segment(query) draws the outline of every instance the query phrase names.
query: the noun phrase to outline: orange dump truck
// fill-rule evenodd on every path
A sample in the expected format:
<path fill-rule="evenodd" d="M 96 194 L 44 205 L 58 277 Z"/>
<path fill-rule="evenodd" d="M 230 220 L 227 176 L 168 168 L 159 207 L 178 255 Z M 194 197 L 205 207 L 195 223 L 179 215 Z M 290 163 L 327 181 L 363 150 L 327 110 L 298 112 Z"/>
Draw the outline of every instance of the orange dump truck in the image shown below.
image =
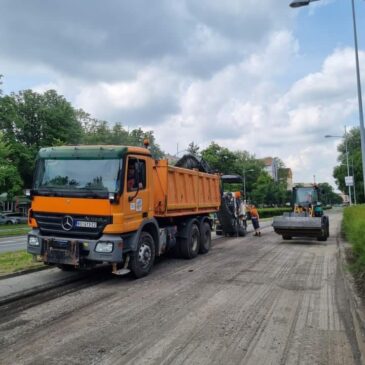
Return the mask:
<path fill-rule="evenodd" d="M 208 214 L 218 211 L 220 204 L 219 176 L 177 167 L 169 166 L 166 160 L 155 161 L 147 148 L 118 146 L 65 146 L 40 149 L 37 158 L 33 187 L 28 193 L 32 200 L 29 216 L 29 224 L 32 228 L 28 235 L 27 251 L 33 255 L 40 256 L 45 264 L 57 266 L 65 270 L 73 268 L 90 268 L 102 263 L 112 264 L 114 274 L 123 274 L 132 271 L 135 277 L 141 277 L 149 273 L 156 257 L 168 251 L 172 251 L 185 258 L 193 258 L 199 253 L 205 253 L 209 251 L 211 243 L 211 222 Z"/>

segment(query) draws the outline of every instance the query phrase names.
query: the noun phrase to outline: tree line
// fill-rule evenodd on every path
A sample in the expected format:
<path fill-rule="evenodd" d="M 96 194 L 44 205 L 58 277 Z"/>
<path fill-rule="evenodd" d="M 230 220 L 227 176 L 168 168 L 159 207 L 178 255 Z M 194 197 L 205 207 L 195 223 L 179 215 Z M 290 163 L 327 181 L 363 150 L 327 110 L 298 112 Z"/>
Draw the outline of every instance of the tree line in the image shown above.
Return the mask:
<path fill-rule="evenodd" d="M 153 131 L 144 131 L 140 128 L 128 130 L 120 123 L 111 124 L 106 121 L 93 118 L 86 112 L 75 108 L 61 95 L 54 90 L 50 90 L 40 93 L 30 90 L 24 90 L 4 96 L 1 91 L 1 75 L 0 77 L 0 194 L 6 192 L 9 197 L 22 194 L 23 189 L 31 187 L 36 154 L 40 148 L 52 146 L 82 144 L 109 144 L 142 146 L 145 138 L 149 139 L 151 152 L 154 158 L 158 159 L 163 157 L 164 153 L 156 142 Z M 263 162 L 247 151 L 232 151 L 213 142 L 207 148 L 201 150 L 193 141 L 186 150 L 192 154 L 201 156 L 210 166 L 213 170 L 225 174 L 237 174 L 245 177 L 247 198 L 259 205 L 284 205 L 290 201 L 290 192 L 288 192 L 286 176 L 279 176 L 278 181 L 274 181 L 265 171 Z M 275 159 L 280 171 L 284 171 L 285 166 L 281 160 Z"/>
<path fill-rule="evenodd" d="M 26 90 L 8 95 L 0 95 L 0 194 L 6 192 L 11 196 L 22 194 L 22 188 L 31 186 L 36 155 L 40 148 L 52 146 L 80 144 L 109 144 L 142 146 L 144 138 L 149 138 L 151 145 L 151 151 L 155 158 L 160 158 L 164 155 L 159 146 L 155 141 L 153 131 L 144 131 L 140 128 L 129 131 L 125 129 L 121 123 L 117 123 L 112 126 L 106 121 L 95 119 L 83 110 L 76 109 L 62 96 L 57 94 L 56 90 L 49 90 L 43 93 L 38 93 L 31 90 Z"/>
<path fill-rule="evenodd" d="M 187 150 L 188 152 L 201 157 L 207 162 L 212 169 L 223 174 L 236 174 L 245 178 L 246 192 L 246 199 L 260 206 L 283 206 L 291 202 L 292 198 L 292 193 L 290 189 L 288 191 L 288 170 L 283 162 L 278 157 L 274 158 L 278 171 L 278 180 L 276 181 L 264 170 L 264 161 L 246 151 L 232 151 L 213 142 L 205 149 L 201 151 L 195 143 L 191 142 Z M 333 187 L 327 183 L 320 183 L 319 186 L 322 193 L 321 198 L 322 203 L 326 205 L 338 204 L 342 202 L 340 196 L 333 191 Z"/>

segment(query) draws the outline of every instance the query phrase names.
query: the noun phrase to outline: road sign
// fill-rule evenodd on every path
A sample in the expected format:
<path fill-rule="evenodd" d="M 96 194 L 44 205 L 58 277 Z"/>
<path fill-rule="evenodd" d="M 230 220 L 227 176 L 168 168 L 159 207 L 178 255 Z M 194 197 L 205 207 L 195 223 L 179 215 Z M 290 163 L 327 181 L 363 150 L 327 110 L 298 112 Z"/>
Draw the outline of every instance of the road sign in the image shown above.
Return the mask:
<path fill-rule="evenodd" d="M 345 182 L 346 186 L 353 186 L 353 176 L 345 176 Z"/>

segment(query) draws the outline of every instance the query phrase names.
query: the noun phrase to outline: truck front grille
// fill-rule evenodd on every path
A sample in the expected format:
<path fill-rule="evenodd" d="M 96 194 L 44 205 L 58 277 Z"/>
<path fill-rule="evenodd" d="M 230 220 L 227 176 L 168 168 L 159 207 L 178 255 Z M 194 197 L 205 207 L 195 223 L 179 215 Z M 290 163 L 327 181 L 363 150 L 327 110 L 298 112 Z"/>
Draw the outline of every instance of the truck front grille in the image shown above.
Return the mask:
<path fill-rule="evenodd" d="M 43 213 L 33 212 L 33 216 L 37 222 L 39 229 L 43 235 L 53 235 L 63 237 L 87 238 L 96 239 L 100 237 L 106 225 L 112 223 L 112 216 L 95 216 L 63 214 Z"/>

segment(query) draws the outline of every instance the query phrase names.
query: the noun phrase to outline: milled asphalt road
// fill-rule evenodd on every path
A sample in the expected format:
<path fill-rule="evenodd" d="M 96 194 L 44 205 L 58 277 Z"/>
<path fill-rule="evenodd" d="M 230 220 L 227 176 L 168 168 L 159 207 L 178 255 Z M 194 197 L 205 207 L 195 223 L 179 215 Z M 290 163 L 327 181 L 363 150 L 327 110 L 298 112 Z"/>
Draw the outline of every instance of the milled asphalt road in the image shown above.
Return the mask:
<path fill-rule="evenodd" d="M 336 235 L 340 228 L 341 212 L 335 212 L 330 216 L 331 238 L 325 243 L 312 239 L 284 241 L 269 228 L 265 229 L 262 237 L 226 238 L 215 241 L 210 252 L 191 261 L 168 258 L 159 259 L 149 277 L 134 281 L 129 277 L 113 277 L 100 283 L 36 303 L 31 307 L 21 308 L 13 315 L 0 317 L 0 364 L 253 364 L 357 364 L 361 364 L 360 354 L 354 336 L 352 319 L 339 268 Z"/>
<path fill-rule="evenodd" d="M 30 294 L 36 291 L 42 291 L 48 288 L 51 288 L 56 285 L 60 285 L 64 282 L 69 282 L 85 276 L 85 273 L 73 272 L 64 272 L 57 268 L 50 268 L 46 270 L 33 272 L 26 275 L 21 275 L 3 279 L 0 276 L 0 305 L 4 302 L 22 296 Z M 14 245 L 22 245 L 22 249 L 26 249 L 26 244 L 23 243 L 27 236 L 19 236 L 18 239 L 14 239 Z M 261 226 L 263 230 L 267 229 L 271 224 L 271 219 L 270 221 L 262 222 Z M 248 226 L 248 234 L 252 234 L 252 227 L 250 223 Z M 212 238 L 213 240 L 221 238 L 221 236 L 216 236 L 213 231 Z M 0 240 L 0 245 L 4 243 L 7 247 L 6 239 L 3 243 Z M 14 251 L 13 246 L 10 246 L 9 251 Z M 13 238 L 9 238 L 10 242 L 12 242 Z"/>

